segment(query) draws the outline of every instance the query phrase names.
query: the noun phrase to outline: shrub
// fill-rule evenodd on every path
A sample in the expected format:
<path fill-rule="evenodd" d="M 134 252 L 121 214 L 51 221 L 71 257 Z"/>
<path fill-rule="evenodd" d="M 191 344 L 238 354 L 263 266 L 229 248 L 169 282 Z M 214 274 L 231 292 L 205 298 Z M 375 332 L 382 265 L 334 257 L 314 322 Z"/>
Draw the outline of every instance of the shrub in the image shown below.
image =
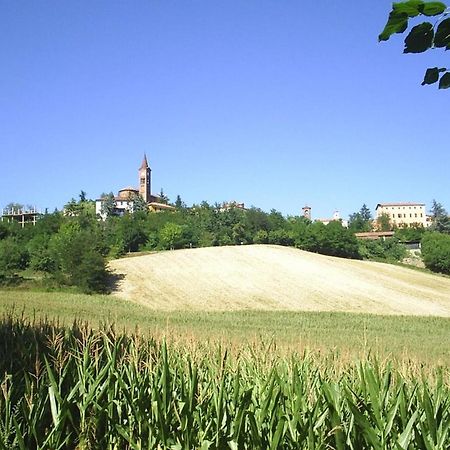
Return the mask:
<path fill-rule="evenodd" d="M 94 233 L 89 230 L 82 230 L 77 223 L 69 223 L 61 227 L 60 231 L 52 238 L 49 244 L 50 251 L 55 263 L 55 270 L 53 274 L 55 278 L 60 284 L 79 287 L 84 293 L 102 292 L 106 292 L 107 288 L 108 274 L 105 261 L 96 246 L 96 238 Z"/>
<path fill-rule="evenodd" d="M 390 261 L 400 261 L 407 256 L 407 252 L 406 247 L 395 238 L 392 238 L 384 240 L 380 239 L 374 240 L 359 240 L 359 252 L 362 258 L 366 259 L 370 259 Z"/>
<path fill-rule="evenodd" d="M 426 267 L 435 272 L 450 274 L 450 235 L 437 232 L 433 232 L 431 233 L 426 233 L 422 239 L 422 256 Z"/>

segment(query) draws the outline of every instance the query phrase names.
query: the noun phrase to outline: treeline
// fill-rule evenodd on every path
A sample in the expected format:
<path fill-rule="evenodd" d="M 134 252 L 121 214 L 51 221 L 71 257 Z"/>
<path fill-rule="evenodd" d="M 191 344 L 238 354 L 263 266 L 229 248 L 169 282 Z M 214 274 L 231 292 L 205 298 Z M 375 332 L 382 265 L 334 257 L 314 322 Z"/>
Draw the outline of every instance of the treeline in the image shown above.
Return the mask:
<path fill-rule="evenodd" d="M 224 208 L 217 204 L 212 206 L 206 202 L 187 208 L 180 201 L 175 211 L 152 213 L 142 210 L 119 217 L 110 215 L 105 222 L 97 219 L 93 202 L 81 196 L 78 202 L 71 200 L 65 214 L 58 212 L 43 215 L 34 226 L 21 227 L 16 223 L 0 222 L 0 284 L 10 284 L 20 282 L 19 274 L 28 269 L 34 273 L 41 273 L 46 287 L 71 286 L 84 292 L 107 292 L 111 282 L 107 269 L 106 261 L 133 252 L 230 245 L 271 244 L 295 247 L 304 250 L 333 256 L 398 261 L 405 256 L 406 251 L 398 238 L 382 241 L 357 241 L 352 229 L 344 228 L 339 220 L 326 225 L 298 216 L 285 217 L 275 209 L 267 213 L 257 208 L 243 209 L 232 206 Z M 432 270 L 446 271 L 448 266 L 425 261 Z M 427 238 L 426 251 L 433 246 L 434 238 Z"/>
<path fill-rule="evenodd" d="M 336 221 L 326 226 L 321 223 L 313 223 L 302 217 L 286 217 L 273 209 L 269 214 L 256 208 L 245 210 L 235 207 L 224 208 L 204 202 L 189 208 L 181 206 L 174 211 L 154 213 L 140 211 L 120 217 L 112 216 L 102 222 L 96 217 L 93 202 L 83 199 L 78 202 L 70 202 L 70 215 L 59 212 L 43 215 L 34 226 L 21 227 L 16 223 L 0 222 L 0 282 L 6 285 L 20 281 L 18 274 L 27 269 L 42 274 L 46 286 L 72 286 L 85 292 L 107 292 L 109 280 L 106 261 L 111 258 L 116 258 L 130 252 L 163 250 L 187 248 L 262 243 L 291 246 L 318 253 L 349 258 L 360 258 L 358 244 L 353 234 Z"/>

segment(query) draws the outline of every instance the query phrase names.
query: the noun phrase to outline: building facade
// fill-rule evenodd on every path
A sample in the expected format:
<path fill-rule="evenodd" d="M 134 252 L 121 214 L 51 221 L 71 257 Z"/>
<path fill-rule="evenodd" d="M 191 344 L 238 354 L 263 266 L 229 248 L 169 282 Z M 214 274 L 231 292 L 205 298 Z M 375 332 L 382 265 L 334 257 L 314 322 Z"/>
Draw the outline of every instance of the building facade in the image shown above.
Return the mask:
<path fill-rule="evenodd" d="M 397 203 L 379 203 L 376 207 L 376 220 L 380 219 L 382 215 L 386 215 L 389 219 L 391 226 L 401 228 L 419 226 L 428 227 L 431 223 L 426 213 L 424 203 L 402 202 Z"/>

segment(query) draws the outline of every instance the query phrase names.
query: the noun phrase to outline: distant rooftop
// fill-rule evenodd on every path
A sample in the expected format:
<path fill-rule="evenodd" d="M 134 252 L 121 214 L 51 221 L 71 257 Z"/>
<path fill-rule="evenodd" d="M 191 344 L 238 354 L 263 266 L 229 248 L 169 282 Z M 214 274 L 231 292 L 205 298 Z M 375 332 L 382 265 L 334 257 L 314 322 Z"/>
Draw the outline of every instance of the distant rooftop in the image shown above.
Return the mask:
<path fill-rule="evenodd" d="M 406 202 L 392 202 L 390 203 L 378 203 L 376 207 L 377 209 L 380 205 L 381 207 L 388 206 L 423 206 L 426 204 L 424 203 Z"/>

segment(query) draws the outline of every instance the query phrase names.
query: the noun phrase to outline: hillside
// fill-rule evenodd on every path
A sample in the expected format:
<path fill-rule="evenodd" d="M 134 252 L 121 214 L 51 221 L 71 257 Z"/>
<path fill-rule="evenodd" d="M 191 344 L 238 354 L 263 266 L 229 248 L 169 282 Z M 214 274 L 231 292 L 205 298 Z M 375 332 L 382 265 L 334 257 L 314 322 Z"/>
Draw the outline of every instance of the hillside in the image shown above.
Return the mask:
<path fill-rule="evenodd" d="M 261 310 L 328 311 L 366 312 L 380 314 L 429 315 L 450 317 L 450 279 L 405 268 L 380 263 L 342 259 L 310 253 L 292 248 L 267 245 L 204 248 L 162 252 L 148 255 L 112 260 L 109 267 L 122 277 L 114 294 L 121 297 L 157 310 L 190 310 L 215 311 L 256 309 Z"/>

